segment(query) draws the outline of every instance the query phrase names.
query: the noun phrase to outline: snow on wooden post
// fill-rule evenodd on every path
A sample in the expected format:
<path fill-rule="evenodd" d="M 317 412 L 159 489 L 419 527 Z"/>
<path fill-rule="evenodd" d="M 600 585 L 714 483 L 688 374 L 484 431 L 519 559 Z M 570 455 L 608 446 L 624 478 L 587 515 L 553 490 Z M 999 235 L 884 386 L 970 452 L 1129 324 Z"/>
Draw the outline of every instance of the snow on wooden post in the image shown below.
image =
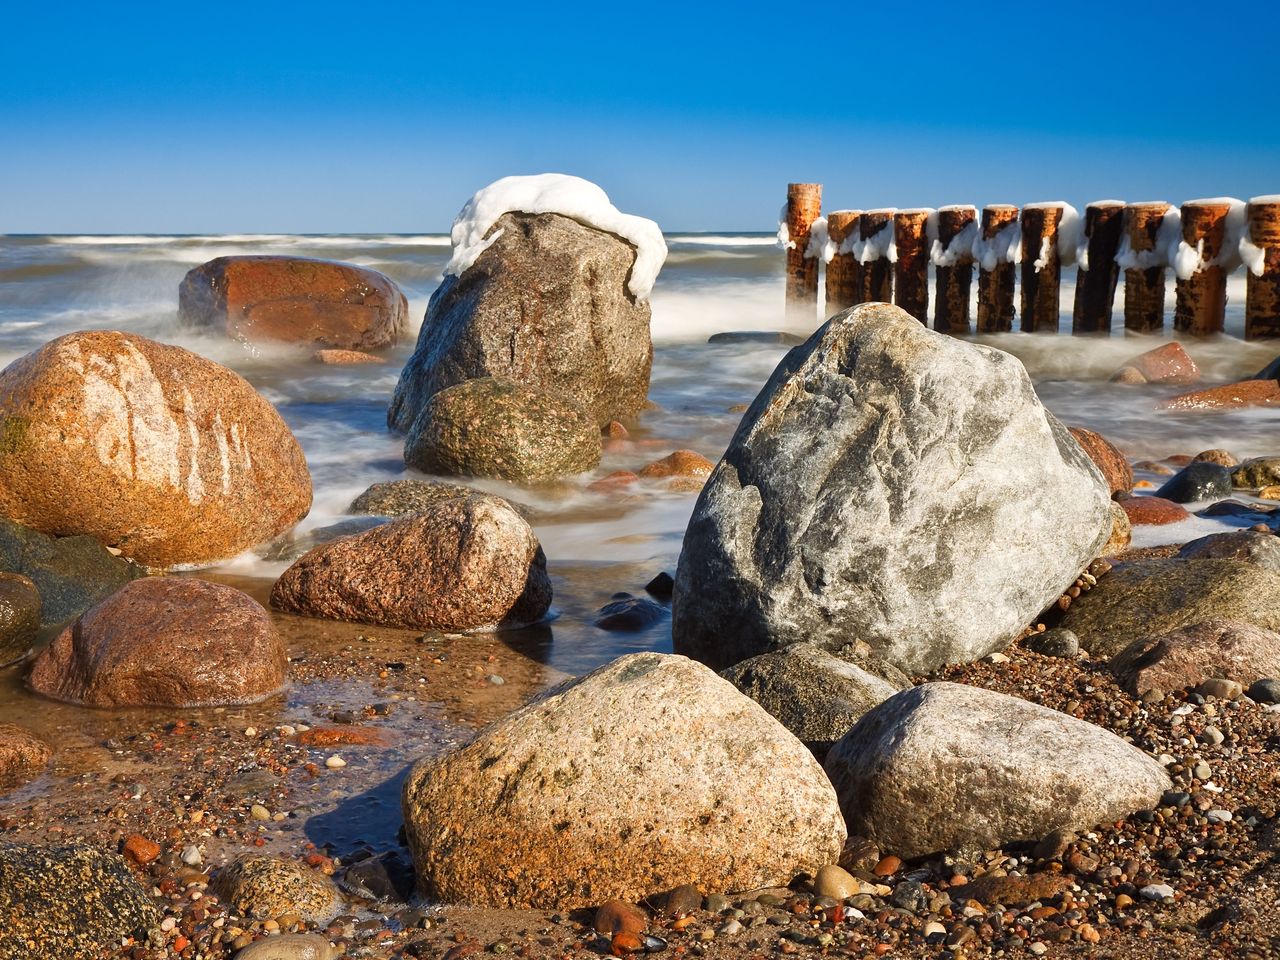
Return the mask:
<path fill-rule="evenodd" d="M 894 230 L 893 223 L 895 211 L 891 208 L 864 211 L 859 219 L 859 241 L 857 245 L 857 252 L 861 267 L 860 302 L 875 302 L 892 303 L 893 266 L 892 259 Z"/>
<path fill-rule="evenodd" d="M 1086 207 L 1084 223 L 1084 256 L 1079 258 L 1073 313 L 1073 334 L 1110 333 L 1115 293 L 1119 271 L 1116 261 L 1124 225 L 1124 202 L 1107 200 L 1091 203 Z"/>
<path fill-rule="evenodd" d="M 1126 331 L 1134 333 L 1158 332 L 1162 329 L 1165 297 L 1165 251 L 1158 249 L 1158 237 L 1170 205 L 1164 202 L 1131 203 L 1126 206 L 1121 250 L 1118 258 L 1125 275 L 1124 315 Z"/>
<path fill-rule="evenodd" d="M 1058 249 L 1058 231 L 1063 215 L 1063 206 L 1055 204 L 1030 204 L 1023 208 L 1021 216 L 1022 243 L 1021 272 L 1021 329 L 1025 332 L 1057 332 L 1059 319 L 1060 261 Z"/>
<path fill-rule="evenodd" d="M 936 267 L 934 325 L 935 331 L 966 335 L 970 330 L 970 294 L 973 266 L 973 252 L 977 229 L 977 209 L 968 205 L 941 206 L 937 213 L 937 236 L 932 253 L 932 259 Z"/>
<path fill-rule="evenodd" d="M 1225 200 L 1196 200 L 1183 203 L 1181 209 L 1181 230 L 1184 247 L 1179 247 L 1175 263 L 1176 283 L 1175 330 L 1197 336 L 1206 336 L 1222 332 L 1224 328 L 1226 297 L 1226 272 L 1221 261 L 1226 245 L 1228 215 L 1233 204 Z"/>
<path fill-rule="evenodd" d="M 1014 290 L 1015 274 L 1015 259 L 1019 248 L 1018 233 L 1018 207 L 1010 205 L 990 205 L 983 208 L 979 244 L 979 286 L 977 324 L 979 334 L 1011 331 L 1015 312 Z"/>
<path fill-rule="evenodd" d="M 816 305 L 818 285 L 818 266 L 820 258 L 806 255 L 808 251 L 810 230 L 814 221 L 820 216 L 822 185 L 813 183 L 792 183 L 788 185 L 787 202 L 785 209 L 786 248 L 786 302 L 789 313 L 803 314 L 807 307 L 811 312 Z"/>
<path fill-rule="evenodd" d="M 894 234 L 897 258 L 893 266 L 894 303 L 922 323 L 927 323 L 929 246 L 927 227 L 932 210 L 926 209 L 897 210 L 894 215 Z"/>
<path fill-rule="evenodd" d="M 825 290 L 826 294 L 826 313 L 830 316 L 859 303 L 861 283 L 861 268 L 856 255 L 849 247 L 856 238 L 861 212 L 856 210 L 832 211 L 827 218 L 828 240 L 835 252 L 826 266 Z"/>
<path fill-rule="evenodd" d="M 1247 226 L 1242 251 L 1245 255 L 1247 275 L 1247 289 L 1245 311 L 1245 337 L 1249 339 L 1280 336 L 1280 196 L 1266 196 L 1250 199 L 1247 209 Z"/>

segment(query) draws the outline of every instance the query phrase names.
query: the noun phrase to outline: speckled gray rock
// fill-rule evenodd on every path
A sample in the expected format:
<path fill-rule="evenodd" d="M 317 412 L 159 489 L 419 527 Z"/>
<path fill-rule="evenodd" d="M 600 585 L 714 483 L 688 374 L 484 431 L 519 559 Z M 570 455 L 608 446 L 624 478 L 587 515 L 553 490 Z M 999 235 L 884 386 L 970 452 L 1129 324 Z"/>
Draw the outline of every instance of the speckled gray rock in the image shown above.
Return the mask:
<path fill-rule="evenodd" d="M 1280 575 L 1255 564 L 1237 560 L 1215 559 L 1191 560 L 1174 558 L 1142 561 L 1121 565 L 1099 580 L 1098 585 L 1074 601 L 1059 624 L 1077 634 L 1081 647 L 1095 656 L 1112 657 L 1139 638 L 1157 636 L 1190 625 L 1213 619 L 1231 620 L 1280 631 Z"/>
<path fill-rule="evenodd" d="M 543 552 L 529 524 L 502 499 L 480 494 L 443 501 L 427 512 L 392 521 L 365 532 L 323 544 L 306 553 L 282 574 L 272 589 L 271 604 L 278 609 L 318 618 L 379 625 L 428 629 L 469 629 L 501 625 L 521 625 L 539 621 L 550 605 L 552 592 Z"/>
<path fill-rule="evenodd" d="M 1274 533 L 1249 530 L 1241 530 L 1210 535 L 1185 543 L 1176 556 L 1185 559 L 1226 559 L 1250 562 L 1276 573 L 1280 573 L 1280 539 Z"/>
<path fill-rule="evenodd" d="M 1006 353 L 930 331 L 900 308 L 870 303 L 835 316 L 783 360 L 748 412 L 694 508 L 679 562 L 673 605 L 675 649 L 719 668 L 803 640 L 831 649 L 861 639 L 880 657 L 911 673 L 973 659 L 1004 647 L 1067 587 L 1107 541 L 1111 527 L 1108 486 L 1077 442 L 1039 403 L 1022 363 Z"/>
<path fill-rule="evenodd" d="M 1078 638 L 1072 631 L 1060 628 L 1053 628 L 1040 633 L 1035 633 L 1023 640 L 1022 645 L 1029 650 L 1044 656 L 1063 658 L 1074 658 L 1079 652 L 1080 646 Z"/>
<path fill-rule="evenodd" d="M 837 861 L 846 833 L 831 785 L 810 752 L 761 707 L 702 665 L 679 656 L 643 653 L 626 656 L 558 689 L 485 729 L 465 748 L 415 764 L 406 782 L 403 801 L 406 830 L 422 892 L 435 900 L 479 906 L 572 909 L 615 898 L 630 901 L 688 882 L 705 889 L 736 891 L 788 884 L 798 874 Z"/>
<path fill-rule="evenodd" d="M 816 752 L 823 754 L 854 725 L 859 718 L 876 705 L 898 692 L 901 688 L 821 648 L 808 644 L 795 644 L 780 651 L 763 654 L 741 662 L 723 671 L 722 675 L 781 722 L 799 739 Z"/>
<path fill-rule="evenodd" d="M 949 850 L 987 850 L 1012 842 L 1037 840 L 1056 829 L 1083 830 L 1153 806 L 1172 782 L 1158 762 L 1107 730 L 1018 698 L 958 683 L 927 683 L 896 695 L 866 714 L 831 750 L 824 765 L 837 791 L 849 830 L 876 842 L 883 851 L 909 858 Z"/>
<path fill-rule="evenodd" d="M 599 464 L 602 452 L 600 428 L 576 400 L 505 380 L 486 378 L 468 381 L 433 394 L 409 429 L 404 448 L 405 464 L 427 473 L 498 478 L 520 483 L 539 483 L 589 471 Z"/>
<path fill-rule="evenodd" d="M 428 399 L 436 392 L 470 379 L 496 376 L 548 390 L 579 400 L 599 425 L 638 414 L 646 402 L 652 358 L 649 303 L 636 300 L 626 287 L 636 249 L 620 238 L 559 215 L 509 213 L 498 219 L 491 234 L 497 238 L 460 277 L 446 277 L 431 299 L 415 350 L 400 376 L 387 418 L 392 427 L 407 432 Z"/>
<path fill-rule="evenodd" d="M 311 529 L 302 533 L 292 531 L 279 539 L 255 549 L 254 554 L 269 562 L 293 561 L 315 547 L 342 537 L 361 533 L 378 526 L 386 521 L 386 517 L 370 515 L 366 516 L 349 517 L 328 525 Z"/>
<path fill-rule="evenodd" d="M 336 886 L 330 878 L 295 861 L 262 855 L 249 854 L 240 857 L 223 867 L 214 875 L 210 888 L 220 899 L 248 915 L 262 919 L 272 919 L 291 913 L 321 924 L 328 922 L 336 912 L 340 902 Z"/>
<path fill-rule="evenodd" d="M 34 644 L 40 624 L 41 598 L 34 582 L 24 575 L 0 571 L 0 666 L 8 665 L 24 657 Z"/>
<path fill-rule="evenodd" d="M 24 574 L 34 583 L 41 597 L 41 626 L 56 626 L 74 618 L 130 581 L 146 575 L 144 568 L 115 556 L 100 543 L 88 536 L 52 537 L 0 517 L 0 571 Z"/>
<path fill-rule="evenodd" d="M 0 960 L 30 960 L 44 958 L 63 960 L 100 960 L 104 951 L 127 937 L 142 938 L 161 921 L 159 910 L 121 857 L 86 845 L 44 846 L 0 842 Z"/>
<path fill-rule="evenodd" d="M 1171 692 L 1194 687 L 1211 678 L 1224 678 L 1237 681 L 1246 688 L 1256 680 L 1280 675 L 1280 633 L 1249 624 L 1220 619 L 1212 619 L 1160 634 L 1140 637 L 1114 657 L 1108 666 L 1126 688 L 1139 696 L 1153 689 Z"/>
<path fill-rule="evenodd" d="M 347 513 L 395 517 L 411 515 L 423 512 L 446 500 L 475 494 L 477 490 L 458 484 L 441 481 L 408 478 L 399 480 L 373 484 L 355 499 L 348 508 Z"/>
<path fill-rule="evenodd" d="M 286 934 L 265 938 L 247 946 L 235 954 L 235 960 L 333 960 L 340 955 L 340 951 L 333 947 L 327 938 L 318 934 Z"/>
<path fill-rule="evenodd" d="M 1260 488 L 1280 484 L 1280 457 L 1260 457 L 1247 460 L 1231 471 L 1232 481 L 1236 487 L 1247 489 Z"/>

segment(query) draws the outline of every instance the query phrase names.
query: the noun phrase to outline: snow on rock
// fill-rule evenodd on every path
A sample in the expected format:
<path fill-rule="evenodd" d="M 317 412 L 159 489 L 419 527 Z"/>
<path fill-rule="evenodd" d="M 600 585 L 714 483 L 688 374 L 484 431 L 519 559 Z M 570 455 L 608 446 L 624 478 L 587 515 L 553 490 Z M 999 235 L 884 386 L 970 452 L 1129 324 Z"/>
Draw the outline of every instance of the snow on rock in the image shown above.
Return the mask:
<path fill-rule="evenodd" d="M 660 228 L 654 221 L 619 212 L 599 186 L 579 177 L 550 173 L 530 176 L 510 176 L 498 180 L 476 193 L 461 210 L 451 229 L 453 254 L 444 271 L 445 276 L 461 276 L 500 235 L 501 231 L 489 232 L 500 217 L 507 213 L 555 213 L 620 237 L 636 247 L 636 257 L 628 284 L 629 291 L 639 300 L 647 300 L 667 254 L 667 247 Z"/>

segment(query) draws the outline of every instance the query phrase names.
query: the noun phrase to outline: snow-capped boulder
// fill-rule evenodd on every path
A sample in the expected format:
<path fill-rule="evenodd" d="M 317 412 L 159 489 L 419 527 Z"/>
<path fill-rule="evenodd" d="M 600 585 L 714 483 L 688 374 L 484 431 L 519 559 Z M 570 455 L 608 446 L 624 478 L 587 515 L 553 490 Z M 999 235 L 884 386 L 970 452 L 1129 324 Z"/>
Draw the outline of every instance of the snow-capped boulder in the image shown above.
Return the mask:
<path fill-rule="evenodd" d="M 1070 584 L 1106 542 L 1112 528 L 1107 484 L 1079 445 L 1039 403 L 1022 363 L 1004 352 L 931 332 L 902 310 L 885 304 L 867 304 L 833 317 L 804 344 L 788 353 L 751 407 L 693 510 L 677 572 L 673 611 L 674 649 L 718 668 L 800 641 L 834 649 L 863 640 L 874 655 L 910 673 L 983 656 L 1006 645 Z"/>

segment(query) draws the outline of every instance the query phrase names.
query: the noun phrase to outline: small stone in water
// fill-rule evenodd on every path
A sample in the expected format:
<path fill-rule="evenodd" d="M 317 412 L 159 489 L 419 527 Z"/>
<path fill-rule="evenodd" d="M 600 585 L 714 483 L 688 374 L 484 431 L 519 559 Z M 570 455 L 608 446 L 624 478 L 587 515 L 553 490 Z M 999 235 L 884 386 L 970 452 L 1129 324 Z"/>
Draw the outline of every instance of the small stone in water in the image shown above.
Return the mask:
<path fill-rule="evenodd" d="M 184 848 L 181 855 L 181 859 L 184 864 L 191 866 L 199 865 L 203 862 L 201 853 L 198 847 L 193 844 Z"/>
<path fill-rule="evenodd" d="M 337 769 L 345 767 L 347 765 L 345 760 L 338 755 L 335 754 L 327 758 L 325 762 L 326 767 L 333 769 Z"/>
<path fill-rule="evenodd" d="M 256 728 L 251 726 L 246 728 L 243 732 L 245 737 L 255 737 L 258 732 Z"/>
<path fill-rule="evenodd" d="M 491 685 L 500 686 L 505 684 L 504 678 L 499 675 L 491 674 L 486 679 Z"/>

